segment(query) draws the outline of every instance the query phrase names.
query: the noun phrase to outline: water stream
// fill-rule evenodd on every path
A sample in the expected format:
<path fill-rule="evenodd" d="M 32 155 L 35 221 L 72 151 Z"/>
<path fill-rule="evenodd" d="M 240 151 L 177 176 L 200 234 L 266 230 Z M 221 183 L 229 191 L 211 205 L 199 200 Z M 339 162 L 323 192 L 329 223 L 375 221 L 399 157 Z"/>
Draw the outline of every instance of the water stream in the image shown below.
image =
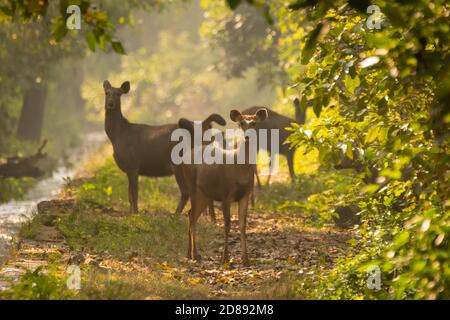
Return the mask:
<path fill-rule="evenodd" d="M 71 150 L 68 160 L 63 163 L 59 164 L 57 169 L 49 176 L 42 179 L 27 191 L 23 200 L 12 200 L 6 203 L 0 204 L 0 264 L 4 262 L 7 257 L 9 247 L 14 237 L 17 233 L 22 223 L 31 217 L 35 211 L 39 202 L 54 199 L 58 195 L 68 178 L 73 178 L 86 158 L 97 150 L 106 140 L 106 135 L 102 132 L 96 132 L 87 134 L 82 145 Z"/>

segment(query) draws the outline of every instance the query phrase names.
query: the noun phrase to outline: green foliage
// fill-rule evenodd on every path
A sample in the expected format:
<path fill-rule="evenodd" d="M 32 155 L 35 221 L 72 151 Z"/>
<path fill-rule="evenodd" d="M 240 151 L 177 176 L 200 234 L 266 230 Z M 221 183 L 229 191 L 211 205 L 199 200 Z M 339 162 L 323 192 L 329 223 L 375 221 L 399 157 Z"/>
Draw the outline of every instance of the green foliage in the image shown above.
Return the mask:
<path fill-rule="evenodd" d="M 302 174 L 297 176 L 292 185 L 284 183 L 275 183 L 264 188 L 257 198 L 256 209 L 265 212 L 275 212 L 281 215 L 287 214 L 299 217 L 302 221 L 300 222 L 318 226 L 331 223 L 333 217 L 337 216 L 335 211 L 338 206 L 357 205 L 359 197 L 354 197 L 356 191 L 350 192 L 352 190 L 360 190 L 362 182 L 359 176 L 350 170 L 344 171 L 319 171 L 308 174 Z"/>
<path fill-rule="evenodd" d="M 430 2 L 408 2 L 375 1 L 383 13 L 382 29 L 366 28 L 365 2 L 349 1 L 324 2 L 312 1 L 295 1 L 288 6 L 282 1 L 273 1 L 270 8 L 278 34 L 279 65 L 289 78 L 290 87 L 280 84 L 286 95 L 294 94 L 306 98 L 313 107 L 315 115 L 305 126 L 294 125 L 289 140 L 293 146 L 302 146 L 308 151 L 317 150 L 322 168 L 330 168 L 346 159 L 359 167 L 367 184 L 346 189 L 343 203 L 355 199 L 361 211 L 362 223 L 350 254 L 339 262 L 335 270 L 316 279 L 320 284 L 306 285 L 312 297 L 356 299 L 392 298 L 401 299 L 449 299 L 449 248 L 448 231 L 449 221 L 447 197 L 450 193 L 448 179 L 449 148 L 448 107 L 450 81 L 448 69 L 449 49 L 448 4 L 441 0 Z M 366 268 L 371 265 L 380 266 L 382 273 L 382 287 L 380 291 L 368 290 Z M 327 194 L 318 201 L 324 202 L 335 195 Z"/>
<path fill-rule="evenodd" d="M 163 1 L 157 0 L 149 2 L 137 1 L 132 0 L 124 2 L 119 6 L 112 3 L 106 3 L 101 6 L 94 2 L 89 0 L 76 0 L 40 1 L 36 0 L 28 1 L 13 0 L 0 2 L 0 22 L 11 20 L 19 17 L 21 22 L 38 21 L 44 17 L 52 16 L 47 23 L 50 26 L 53 39 L 57 42 L 61 42 L 69 33 L 66 23 L 72 13 L 67 13 L 67 8 L 71 5 L 76 5 L 80 10 L 80 20 L 83 26 L 81 29 L 89 48 L 94 52 L 97 46 L 103 50 L 109 49 L 105 44 L 110 44 L 112 50 L 120 54 L 125 54 L 122 44 L 115 38 L 116 26 L 112 21 L 118 20 L 119 25 L 124 18 L 134 10 L 148 10 L 156 8 L 161 9 L 166 6 L 168 2 L 172 3 L 177 1 Z M 117 19 L 119 17 L 123 19 Z"/>
<path fill-rule="evenodd" d="M 38 266 L 34 271 L 28 271 L 22 276 L 17 284 L 13 284 L 11 288 L 4 292 L 0 293 L 0 298 L 5 299 L 30 300 L 58 300 L 69 299 L 73 297 L 73 292 L 67 289 L 66 284 L 66 279 L 55 272 L 52 268 L 46 269 L 42 266 Z"/>
<path fill-rule="evenodd" d="M 30 178 L 22 178 L 18 179 L 14 178 L 2 178 L 0 181 L 0 203 L 5 202 L 11 199 L 22 199 L 25 194 L 27 188 L 33 185 L 34 179 Z"/>
<path fill-rule="evenodd" d="M 256 6 L 252 6 L 243 1 L 228 1 L 228 5 L 236 11 L 231 11 L 227 10 L 227 6 L 222 2 L 216 1 L 202 1 L 202 6 L 208 11 L 209 17 L 203 24 L 200 30 L 204 36 L 208 38 L 212 47 L 218 53 L 215 64 L 219 71 L 227 77 L 242 77 L 248 69 L 255 67 L 259 70 L 258 80 L 261 87 L 266 84 L 274 83 L 272 77 L 276 76 L 275 71 L 271 66 L 276 64 L 276 51 L 273 45 L 273 40 L 268 41 L 269 37 L 275 35 L 277 31 L 270 27 L 273 22 L 269 12 L 269 7 L 264 4 Z"/>
<path fill-rule="evenodd" d="M 83 81 L 82 77 L 74 76 L 74 69 L 82 70 L 81 59 L 88 55 L 88 49 L 125 54 L 125 48 L 116 36 L 117 26 L 133 24 L 133 13 L 142 10 L 146 11 L 161 10 L 174 3 L 179 3 L 184 1 L 138 1 L 134 0 L 122 1 L 120 7 L 113 1 L 105 1 L 100 4 L 87 0 L 31 1 L 15 1 L 0 0 L 0 80 L 3 92 L 0 98 L 0 157 L 12 155 L 10 153 L 27 151 L 28 145 L 15 139 L 24 97 L 29 88 L 38 85 L 45 89 L 47 96 L 45 107 L 44 131 L 41 136 L 49 140 L 49 152 L 59 154 L 78 143 L 84 125 L 83 101 L 76 92 Z M 69 5 L 78 5 L 81 11 L 81 30 L 68 30 L 66 24 L 69 15 L 66 10 Z M 61 135 L 62 129 L 66 134 Z"/>

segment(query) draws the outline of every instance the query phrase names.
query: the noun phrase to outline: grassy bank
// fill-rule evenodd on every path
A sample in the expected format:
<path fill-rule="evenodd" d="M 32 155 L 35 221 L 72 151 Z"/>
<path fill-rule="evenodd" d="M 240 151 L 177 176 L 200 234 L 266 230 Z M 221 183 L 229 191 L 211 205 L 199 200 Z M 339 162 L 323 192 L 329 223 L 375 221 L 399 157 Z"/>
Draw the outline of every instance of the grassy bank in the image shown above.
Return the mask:
<path fill-rule="evenodd" d="M 309 173 L 305 167 L 298 169 L 303 171 L 293 185 L 275 178 L 275 182 L 258 193 L 256 206 L 249 215 L 248 235 L 251 263 L 250 268 L 241 266 L 239 257 L 240 247 L 236 213 L 234 207 L 230 242 L 231 248 L 231 263 L 221 264 L 220 258 L 223 242 L 223 230 L 220 211 L 217 209 L 218 225 L 212 224 L 207 216 L 201 216 L 198 233 L 198 244 L 202 260 L 195 263 L 186 259 L 187 241 L 187 215 L 173 215 L 180 194 L 173 177 L 156 179 L 140 178 L 139 214 L 128 215 L 127 181 L 125 175 L 119 171 L 111 158 L 100 157 L 87 166 L 86 177 L 69 182 L 59 200 L 41 206 L 39 212 L 20 231 L 20 241 L 34 245 L 51 240 L 61 243 L 63 248 L 46 256 L 47 266 L 25 274 L 10 290 L 2 294 L 2 298 L 109 299 L 270 298 L 288 299 L 297 298 L 307 298 L 307 294 L 301 289 L 305 280 L 332 267 L 335 259 L 345 254 L 346 242 L 352 236 L 349 232 L 335 229 L 329 225 L 333 209 L 330 203 L 322 201 L 325 195 L 330 197 L 333 188 L 334 200 L 342 196 L 336 186 L 347 186 L 355 177 L 328 172 L 323 174 L 313 166 L 314 158 L 303 157 L 301 164 L 312 168 Z M 73 263 L 81 268 L 81 289 L 76 291 L 66 289 L 67 267 Z M 283 161 L 281 171 L 287 171 Z M 33 286 L 34 281 L 41 285 Z"/>

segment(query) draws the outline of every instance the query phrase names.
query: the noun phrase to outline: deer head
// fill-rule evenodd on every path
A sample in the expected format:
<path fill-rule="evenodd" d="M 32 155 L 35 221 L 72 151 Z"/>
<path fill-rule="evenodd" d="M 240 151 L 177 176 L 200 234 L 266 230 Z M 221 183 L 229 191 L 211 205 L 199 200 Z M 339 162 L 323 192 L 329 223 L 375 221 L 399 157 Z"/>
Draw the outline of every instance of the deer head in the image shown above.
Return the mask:
<path fill-rule="evenodd" d="M 120 105 L 120 101 L 122 94 L 126 94 L 129 92 L 130 88 L 130 82 L 128 81 L 124 82 L 121 86 L 122 87 L 118 88 L 112 87 L 108 80 L 105 80 L 103 84 L 104 89 L 105 93 L 105 109 L 110 110 L 120 109 L 121 103 Z"/>
<path fill-rule="evenodd" d="M 268 116 L 268 112 L 266 108 L 261 108 L 253 115 L 246 115 L 237 110 L 232 110 L 230 113 L 230 118 L 232 121 L 237 123 L 239 128 L 244 131 L 244 135 L 247 130 L 256 129 L 256 124 L 261 121 L 264 121 Z"/>

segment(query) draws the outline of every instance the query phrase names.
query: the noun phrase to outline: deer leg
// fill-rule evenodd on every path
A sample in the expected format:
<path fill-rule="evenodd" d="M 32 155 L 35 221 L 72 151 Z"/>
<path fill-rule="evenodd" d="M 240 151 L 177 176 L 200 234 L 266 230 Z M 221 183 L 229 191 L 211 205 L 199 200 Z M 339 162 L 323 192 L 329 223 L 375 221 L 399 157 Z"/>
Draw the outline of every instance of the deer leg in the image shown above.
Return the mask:
<path fill-rule="evenodd" d="M 189 215 L 189 249 L 188 258 L 194 260 L 198 260 L 199 256 L 197 253 L 195 237 L 195 230 L 197 221 L 201 214 L 205 209 L 208 203 L 208 199 L 206 197 L 201 191 L 197 191 L 191 198 L 191 209 Z"/>
<path fill-rule="evenodd" d="M 189 208 L 188 217 L 189 217 L 188 232 L 188 248 L 187 259 L 191 259 L 191 253 L 192 249 L 191 242 L 191 230 L 190 226 L 191 224 L 190 219 L 192 212 L 192 206 L 190 210 Z M 192 204 L 192 201 L 191 202 Z"/>
<path fill-rule="evenodd" d="M 258 172 L 257 167 L 255 170 L 255 175 L 257 180 L 257 184 L 259 191 L 261 188 L 261 183 Z"/>
<path fill-rule="evenodd" d="M 272 171 L 272 154 L 271 154 L 269 162 L 269 171 L 268 178 L 266 184 L 269 185 L 270 183 Z"/>
<path fill-rule="evenodd" d="M 212 222 L 215 223 L 216 223 L 216 219 L 214 207 L 214 201 L 212 200 L 210 200 L 208 204 L 208 211 Z"/>
<path fill-rule="evenodd" d="M 246 266 L 250 263 L 249 262 L 247 254 L 247 247 L 246 232 L 247 218 L 248 206 L 249 198 L 249 194 L 247 194 L 239 200 L 238 207 L 239 224 L 241 240 L 242 263 L 242 264 Z"/>
<path fill-rule="evenodd" d="M 290 152 L 287 156 L 288 167 L 289 169 L 290 176 L 292 180 L 295 178 L 294 165 L 294 152 Z"/>
<path fill-rule="evenodd" d="M 222 209 L 224 217 L 224 230 L 225 234 L 224 245 L 223 256 L 222 260 L 224 263 L 229 261 L 228 243 L 228 239 L 230 230 L 231 222 L 230 207 L 230 203 L 227 199 L 222 202 Z"/>
<path fill-rule="evenodd" d="M 132 192 L 131 190 L 131 186 L 130 179 L 128 176 L 128 197 L 130 208 L 130 212 L 132 212 L 133 204 L 132 198 L 133 198 Z"/>
<path fill-rule="evenodd" d="M 255 192 L 256 191 L 252 190 L 251 195 L 251 207 L 254 211 L 255 207 Z"/>
<path fill-rule="evenodd" d="M 175 175 L 176 181 L 180 191 L 181 195 L 175 214 L 181 214 L 186 204 L 189 199 L 189 190 L 184 178 L 182 175 L 182 171 L 178 170 L 175 171 Z"/>
<path fill-rule="evenodd" d="M 189 199 L 189 194 L 187 193 L 182 192 L 181 195 L 181 197 L 179 203 L 175 212 L 175 214 L 181 214 L 186 204 Z"/>
<path fill-rule="evenodd" d="M 130 206 L 130 210 L 131 214 L 137 213 L 138 211 L 138 173 L 134 172 L 127 174 L 128 178 L 129 185 L 128 187 L 128 191 Z"/>

